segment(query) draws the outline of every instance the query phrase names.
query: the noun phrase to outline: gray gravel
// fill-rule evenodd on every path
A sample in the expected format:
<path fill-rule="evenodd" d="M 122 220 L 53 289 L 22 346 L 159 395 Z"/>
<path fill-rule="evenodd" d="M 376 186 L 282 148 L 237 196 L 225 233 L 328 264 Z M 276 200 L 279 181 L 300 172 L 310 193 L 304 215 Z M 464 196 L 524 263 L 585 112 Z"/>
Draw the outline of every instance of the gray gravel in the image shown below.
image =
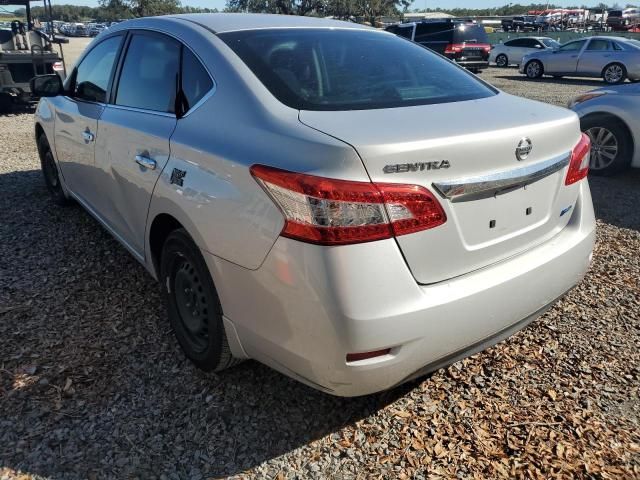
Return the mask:
<path fill-rule="evenodd" d="M 592 268 L 584 282 L 541 319 L 502 344 L 420 380 L 385 393 L 357 399 L 334 398 L 315 391 L 251 361 L 222 374 L 203 374 L 186 362 L 169 329 L 157 286 L 139 265 L 82 208 L 55 208 L 47 198 L 32 137 L 32 115 L 0 116 L 0 480 L 19 478 L 201 478 L 231 476 L 263 478 L 352 478 L 497 477 L 640 478 L 640 170 L 613 179 L 590 179 L 598 220 L 598 240 Z M 578 80 L 528 82 L 512 70 L 491 70 L 481 77 L 512 93 L 563 105 L 573 96 L 601 83 Z"/>

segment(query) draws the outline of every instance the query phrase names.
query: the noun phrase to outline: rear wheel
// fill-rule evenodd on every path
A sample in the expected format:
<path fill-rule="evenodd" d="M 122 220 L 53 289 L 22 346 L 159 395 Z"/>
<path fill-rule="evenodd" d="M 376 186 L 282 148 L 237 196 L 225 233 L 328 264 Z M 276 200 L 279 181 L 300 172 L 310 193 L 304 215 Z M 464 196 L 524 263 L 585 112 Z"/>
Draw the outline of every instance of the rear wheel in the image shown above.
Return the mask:
<path fill-rule="evenodd" d="M 37 143 L 39 156 L 41 161 L 41 167 L 46 187 L 51 195 L 53 200 L 57 205 L 64 206 L 70 203 L 69 199 L 66 196 L 62 187 L 57 166 L 45 135 L 43 133 L 38 139 Z"/>
<path fill-rule="evenodd" d="M 219 298 L 204 259 L 198 247 L 184 229 L 179 229 L 170 233 L 164 244 L 161 257 L 161 276 L 170 322 L 180 345 L 188 358 L 199 368 L 206 371 L 220 371 L 239 362 L 231 353 L 226 337 Z"/>
<path fill-rule="evenodd" d="M 590 172 L 594 175 L 609 176 L 623 171 L 628 168 L 631 162 L 633 149 L 633 143 L 631 135 L 625 124 L 617 118 L 610 115 L 592 115 L 582 120 L 581 125 L 582 130 L 588 135 L 591 141 Z"/>
<path fill-rule="evenodd" d="M 525 68 L 525 72 L 528 78 L 532 79 L 536 79 L 542 77 L 544 70 L 543 66 L 541 62 L 537 60 L 531 60 L 526 64 Z"/>
<path fill-rule="evenodd" d="M 602 77 L 604 81 L 608 84 L 618 84 L 623 83 L 626 78 L 627 74 L 626 68 L 622 64 L 616 63 L 612 63 L 604 68 L 602 73 Z"/>
<path fill-rule="evenodd" d="M 8 94 L 4 93 L 0 93 L 0 114 L 2 114 L 11 113 L 13 109 L 13 104 L 12 97 Z"/>
<path fill-rule="evenodd" d="M 508 57 L 504 54 L 499 54 L 496 58 L 496 65 L 501 68 L 507 68 L 509 64 Z"/>

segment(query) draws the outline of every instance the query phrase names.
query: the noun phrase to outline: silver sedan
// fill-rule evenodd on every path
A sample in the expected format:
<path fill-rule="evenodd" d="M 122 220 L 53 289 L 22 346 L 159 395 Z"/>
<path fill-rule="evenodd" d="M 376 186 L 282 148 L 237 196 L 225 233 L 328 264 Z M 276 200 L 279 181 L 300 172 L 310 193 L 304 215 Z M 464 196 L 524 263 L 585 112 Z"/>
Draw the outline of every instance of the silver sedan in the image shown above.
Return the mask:
<path fill-rule="evenodd" d="M 640 110 L 640 84 L 634 84 L 603 88 L 592 91 L 574 98 L 568 106 L 580 116 L 582 129 L 592 140 L 590 167 L 591 173 L 598 175 L 610 175 L 621 172 L 630 166 L 640 168 L 640 149 L 635 147 L 640 141 L 640 122 L 637 114 Z"/>
<path fill-rule="evenodd" d="M 611 37 L 599 36 L 575 40 L 564 44 L 557 49 L 538 51 L 525 56 L 520 65 L 520 72 L 533 79 L 548 75 L 559 78 L 563 76 L 603 78 L 607 84 L 617 84 L 622 83 L 627 79 L 634 81 L 640 80 L 640 41 L 619 37 Z"/>
<path fill-rule="evenodd" d="M 57 205 L 74 199 L 90 213 L 161 283 L 171 325 L 187 357 L 203 370 L 221 370 L 250 357 L 328 393 L 350 396 L 368 394 L 434 370 L 500 341 L 535 319 L 581 279 L 589 264 L 595 237 L 595 222 L 588 182 L 589 139 L 580 132 L 578 117 L 569 110 L 506 95 L 432 51 L 387 32 L 349 23 L 306 17 L 239 14 L 206 14 L 143 18 L 124 22 L 97 36 L 62 85 L 58 75 L 35 77 L 33 90 L 41 95 L 34 127 L 46 184 Z"/>

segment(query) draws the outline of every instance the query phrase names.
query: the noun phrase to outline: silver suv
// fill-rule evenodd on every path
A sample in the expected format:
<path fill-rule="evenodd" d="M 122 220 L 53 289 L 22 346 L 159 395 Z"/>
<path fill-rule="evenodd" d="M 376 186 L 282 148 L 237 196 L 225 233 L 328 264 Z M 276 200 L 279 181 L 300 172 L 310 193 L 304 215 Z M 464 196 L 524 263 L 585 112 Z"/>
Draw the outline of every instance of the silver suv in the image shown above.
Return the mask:
<path fill-rule="evenodd" d="M 214 14 L 146 18 L 121 23 L 96 38 L 62 86 L 57 76 L 36 77 L 33 88 L 44 96 L 37 109 L 35 131 L 46 183 L 57 204 L 75 200 L 100 221 L 162 285 L 172 326 L 186 355 L 203 370 L 220 370 L 243 358 L 254 358 L 327 393 L 350 396 L 382 390 L 476 352 L 524 327 L 579 281 L 588 267 L 594 242 L 594 217 L 588 183 L 589 141 L 580 131 L 576 113 L 504 94 L 439 55 L 389 33 L 349 23 L 293 16 Z"/>

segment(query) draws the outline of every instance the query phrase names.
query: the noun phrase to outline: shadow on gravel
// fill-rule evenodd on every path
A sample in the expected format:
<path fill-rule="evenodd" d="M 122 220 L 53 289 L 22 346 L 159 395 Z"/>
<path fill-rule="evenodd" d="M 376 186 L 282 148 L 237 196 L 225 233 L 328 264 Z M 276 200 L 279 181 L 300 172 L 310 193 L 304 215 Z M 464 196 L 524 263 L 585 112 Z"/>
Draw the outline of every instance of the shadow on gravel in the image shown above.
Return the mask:
<path fill-rule="evenodd" d="M 500 78 L 500 79 L 516 81 L 538 83 L 536 84 L 544 83 L 560 85 L 587 86 L 600 87 L 604 87 L 607 85 L 601 80 L 597 79 L 571 78 L 562 77 L 562 78 L 545 77 L 538 79 L 530 79 L 524 75 L 496 75 L 495 78 Z"/>
<path fill-rule="evenodd" d="M 320 393 L 251 360 L 221 374 L 206 374 L 194 368 L 183 356 L 170 331 L 157 284 L 134 259 L 79 206 L 60 208 L 50 204 L 40 173 L 34 170 L 0 175 L 0 257 L 0 474 L 3 468 L 56 478 L 151 478 L 174 472 L 177 478 L 198 478 L 237 474 L 310 443 L 375 412 L 415 387 L 415 382 L 381 394 L 352 399 L 337 398 Z"/>
<path fill-rule="evenodd" d="M 328 443 L 340 442 L 339 428 L 371 415 L 411 390 L 416 382 L 376 395 L 350 399 L 332 397 L 309 388 L 255 362 L 247 362 L 221 374 L 206 374 L 194 368 L 182 355 L 170 331 L 157 284 L 135 260 L 80 207 L 57 208 L 50 203 L 39 172 L 34 170 L 0 175 L 0 419 L 0 467 L 55 478 L 153 478 L 165 473 L 171 478 L 205 478 L 238 474 L 296 449 L 320 450 L 313 442 L 328 435 Z M 640 171 L 636 170 L 613 178 L 590 179 L 598 218 L 610 224 L 639 230 Z M 276 461 L 290 464 L 296 460 L 284 458 Z M 305 472 L 305 465 L 296 465 L 300 472 Z"/>
<path fill-rule="evenodd" d="M 592 194 L 595 212 L 597 218 L 611 225 L 640 231 L 640 169 L 630 169 L 623 173 L 612 177 L 603 177 L 589 176 L 589 182 Z"/>

